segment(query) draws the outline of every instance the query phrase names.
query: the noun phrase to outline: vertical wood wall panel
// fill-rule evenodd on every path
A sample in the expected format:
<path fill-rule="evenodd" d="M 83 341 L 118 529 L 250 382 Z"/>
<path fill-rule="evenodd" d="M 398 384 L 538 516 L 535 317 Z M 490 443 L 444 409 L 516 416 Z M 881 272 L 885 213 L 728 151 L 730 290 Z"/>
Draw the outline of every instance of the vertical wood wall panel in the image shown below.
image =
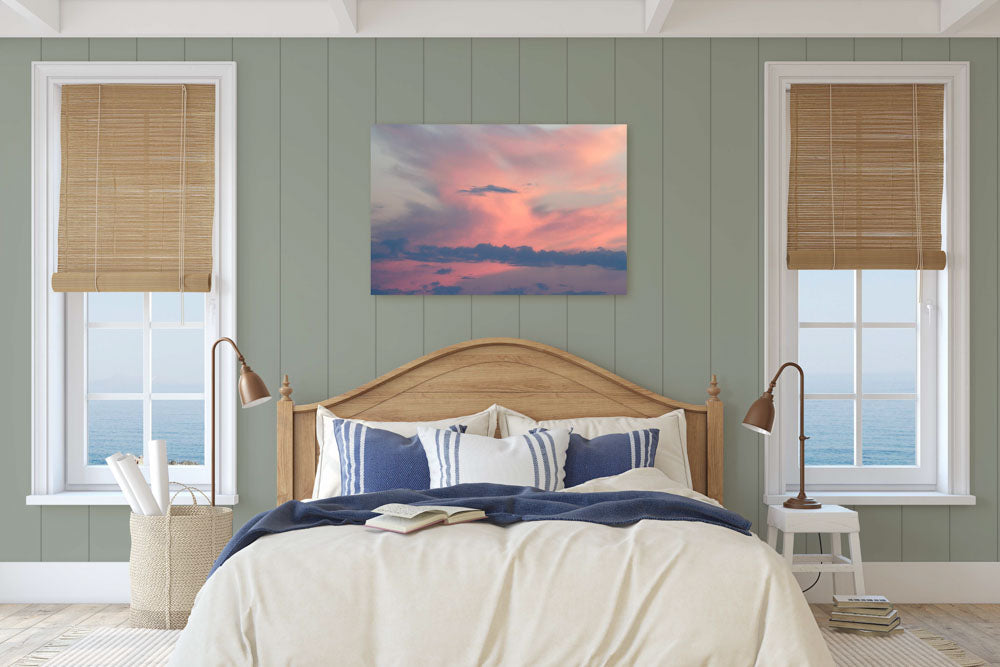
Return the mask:
<path fill-rule="evenodd" d="M 710 307 L 711 272 L 710 239 L 711 213 L 711 42 L 707 39 L 680 39 L 663 41 L 663 241 L 662 245 L 663 283 L 663 394 L 694 403 L 703 403 L 711 374 L 709 329 L 711 320 Z"/>
<path fill-rule="evenodd" d="M 369 221 L 370 127 L 375 120 L 375 100 L 376 46 L 374 40 L 360 39 L 330 40 L 330 173 L 329 184 L 330 244 L 329 248 L 330 276 L 330 394 L 336 395 L 373 379 L 376 372 L 375 297 L 370 294 L 370 229 Z"/>
<path fill-rule="evenodd" d="M 282 39 L 280 51 L 280 318 L 280 371 L 289 374 L 298 403 L 312 402 L 328 396 L 328 261 L 327 186 L 328 145 L 327 138 L 328 108 L 327 81 L 328 41 L 319 39 Z"/>
<path fill-rule="evenodd" d="M 424 41 L 424 109 L 423 114 L 425 123 L 471 123 L 471 39 L 435 39 Z M 424 329 L 423 352 L 428 353 L 454 343 L 470 339 L 472 328 L 471 295 L 432 295 L 424 298 Z"/>
<path fill-rule="evenodd" d="M 663 272 L 662 259 L 663 235 L 662 182 L 663 134 L 663 50 L 662 40 L 618 39 L 615 43 L 615 63 L 616 123 L 628 123 L 628 295 L 616 296 L 615 371 L 625 377 L 659 393 L 663 387 Z"/>
<path fill-rule="evenodd" d="M 741 426 L 744 410 L 761 392 L 758 368 L 760 355 L 758 297 L 757 215 L 758 126 L 757 45 L 756 40 L 711 40 L 712 79 L 711 141 L 711 263 L 713 268 L 711 306 L 711 369 L 718 374 L 726 405 L 725 424 L 726 453 L 725 482 L 726 505 L 750 519 L 758 519 L 759 491 L 759 437 Z M 740 280 L 731 280 L 724 277 L 733 274 L 741 276 Z"/>
<path fill-rule="evenodd" d="M 997 499 L 998 379 L 997 235 L 998 158 L 997 154 L 998 122 L 997 92 L 998 88 L 997 41 L 992 39 L 956 39 L 951 41 L 950 55 L 953 60 L 970 61 L 971 105 L 971 211 L 970 215 L 971 237 L 970 269 L 971 273 L 971 387 L 970 402 L 971 486 L 977 499 L 974 507 L 951 507 L 951 559 L 961 561 L 996 560 L 998 527 Z"/>
<path fill-rule="evenodd" d="M 567 59 L 567 120 L 571 123 L 584 123 L 605 124 L 614 122 L 614 41 L 605 39 L 575 39 L 568 42 Z M 614 368 L 614 296 L 578 295 L 567 297 L 567 350 L 606 368 Z"/>
<path fill-rule="evenodd" d="M 90 61 L 133 61 L 137 59 L 137 39 L 133 38 L 99 38 L 90 40 Z"/>
<path fill-rule="evenodd" d="M 423 121 L 424 39 L 386 39 L 377 41 L 376 106 L 378 123 L 419 123 Z M 423 354 L 424 296 L 377 296 L 376 358 L 378 374 L 382 374 Z"/>
<path fill-rule="evenodd" d="M 906 561 L 946 561 L 950 559 L 949 519 L 950 513 L 947 507 L 904 506 L 900 508 L 901 514 L 901 546 L 900 559 Z M 903 39 L 901 47 L 901 59 L 908 61 L 949 61 L 949 41 L 945 39 Z"/>
<path fill-rule="evenodd" d="M 226 38 L 190 38 L 184 40 L 184 61 L 228 61 L 233 59 L 233 40 Z"/>
<path fill-rule="evenodd" d="M 241 501 L 234 509 L 234 526 L 273 506 L 276 487 L 276 446 L 267 435 L 276 432 L 276 408 L 282 368 L 280 357 L 280 323 L 274 315 L 280 311 L 281 269 L 280 265 L 281 211 L 280 41 L 265 39 L 237 39 L 232 42 L 232 57 L 237 63 L 237 88 L 239 116 L 237 126 L 237 236 L 238 262 L 237 323 L 238 342 L 255 370 L 272 390 L 272 402 L 247 410 L 237 409 L 237 487 Z"/>
<path fill-rule="evenodd" d="M 516 123 L 519 119 L 519 45 L 517 39 L 473 39 L 471 47 L 471 105 L 472 121 L 479 123 Z M 520 312 L 519 307 L 519 297 L 514 295 L 472 295 L 472 338 L 500 336 L 515 337 L 519 335 Z"/>
<path fill-rule="evenodd" d="M 898 61 L 902 59 L 902 40 L 897 38 L 860 38 L 854 40 L 854 61 Z"/>
<path fill-rule="evenodd" d="M 137 42 L 137 59 L 141 61 L 180 61 L 185 60 L 185 38 L 139 38 Z"/>
<path fill-rule="evenodd" d="M 0 373 L 11 379 L 0 392 L 0 418 L 9 426 L 5 463 L 0 473 L 0 520 L 9 539 L 0 540 L 0 560 L 126 560 L 128 555 L 127 507 L 26 507 L 23 499 L 29 488 L 30 313 L 30 61 L 35 60 L 236 60 L 238 64 L 238 147 L 239 341 L 275 394 L 282 372 L 289 372 L 299 403 L 339 393 L 442 345 L 475 336 L 520 335 L 564 347 L 666 395 L 700 403 L 709 372 L 719 373 L 726 405 L 727 504 L 761 525 L 766 514 L 761 501 L 762 447 L 738 423 L 772 369 L 762 368 L 762 266 L 762 64 L 769 60 L 967 60 L 972 62 L 973 387 L 972 426 L 974 507 L 860 507 L 865 558 L 874 561 L 997 560 L 998 290 L 997 41 L 990 39 L 837 39 L 734 40 L 486 39 L 465 40 L 77 39 L 0 39 L 0 277 L 13 288 L 3 294 L 2 309 L 23 326 L 0 328 L 0 348 L 25 352 L 0 356 Z M 369 126 L 375 122 L 624 122 L 629 124 L 629 294 L 624 297 L 372 297 L 369 293 Z M 274 404 L 238 413 L 239 504 L 235 525 L 272 505 L 274 492 Z"/>
<path fill-rule="evenodd" d="M 520 44 L 520 123 L 567 123 L 567 53 L 568 43 L 566 39 L 521 39 Z M 567 297 L 530 295 L 519 297 L 520 319 L 520 336 L 565 349 L 567 342 Z"/>
<path fill-rule="evenodd" d="M 0 375 L 8 380 L 0 384 L 0 423 L 4 423 L 4 464 L 0 470 L 0 525 L 4 526 L 5 536 L 0 542 L 0 560 L 37 561 L 41 558 L 40 508 L 24 506 L 24 498 L 30 491 L 31 459 L 31 396 L 31 309 L 30 288 L 31 242 L 30 63 L 41 58 L 41 39 L 1 39 L 0 44 L 0 129 L 0 244 L 0 278 L 7 287 L 0 298 L 6 322 L 0 329 L 0 348 L 8 352 L 0 355 Z"/>

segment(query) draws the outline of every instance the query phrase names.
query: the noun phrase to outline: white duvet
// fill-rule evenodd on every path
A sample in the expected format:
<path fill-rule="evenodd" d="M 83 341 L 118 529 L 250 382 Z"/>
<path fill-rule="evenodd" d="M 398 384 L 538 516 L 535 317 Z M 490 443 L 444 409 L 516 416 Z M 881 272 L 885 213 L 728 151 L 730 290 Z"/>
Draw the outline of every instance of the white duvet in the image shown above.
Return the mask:
<path fill-rule="evenodd" d="M 757 538 L 703 523 L 645 520 L 626 528 L 567 521 L 527 522 L 503 528 L 483 523 L 438 527 L 407 536 L 357 526 L 321 527 L 264 537 L 232 557 L 205 583 L 171 660 L 174 665 L 593 665 L 833 665 L 832 660 L 798 585 L 781 558 Z M 651 468 L 591 482 L 574 490 L 664 490 L 708 501 Z"/>

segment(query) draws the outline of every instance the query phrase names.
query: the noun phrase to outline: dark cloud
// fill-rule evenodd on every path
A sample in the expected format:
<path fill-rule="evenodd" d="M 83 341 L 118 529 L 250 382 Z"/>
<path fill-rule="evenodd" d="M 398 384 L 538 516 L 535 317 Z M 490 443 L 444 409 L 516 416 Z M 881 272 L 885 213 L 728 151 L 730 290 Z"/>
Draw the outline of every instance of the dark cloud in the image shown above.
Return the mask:
<path fill-rule="evenodd" d="M 434 273 L 438 275 L 446 275 L 452 273 L 453 269 L 451 268 L 441 268 L 437 270 Z"/>
<path fill-rule="evenodd" d="M 432 294 L 441 295 L 452 295 L 459 294 L 463 288 L 459 285 L 435 285 L 431 291 Z"/>
<path fill-rule="evenodd" d="M 500 295 L 522 295 L 526 294 L 526 288 L 522 287 L 518 287 L 516 288 L 510 288 L 494 292 L 495 294 Z"/>
<path fill-rule="evenodd" d="M 548 291 L 549 289 L 549 285 L 545 283 L 541 282 L 536 282 L 535 284 L 538 289 L 542 291 Z"/>
<path fill-rule="evenodd" d="M 518 191 L 510 188 L 490 184 L 483 186 L 476 186 L 466 189 L 462 189 L 458 190 L 459 193 L 477 196 L 484 196 L 488 193 L 507 194 L 511 194 L 518 193 Z"/>
<path fill-rule="evenodd" d="M 405 238 L 372 243 L 372 260 L 391 259 L 407 259 L 416 261 L 441 263 L 452 262 L 480 262 L 493 261 L 514 266 L 580 266 L 593 265 L 612 270 L 627 270 L 627 255 L 625 250 L 616 251 L 600 248 L 594 250 L 576 251 L 560 251 L 536 250 L 529 246 L 510 247 L 483 243 L 473 246 L 463 246 L 455 247 L 422 245 L 412 248 L 405 245 Z"/>

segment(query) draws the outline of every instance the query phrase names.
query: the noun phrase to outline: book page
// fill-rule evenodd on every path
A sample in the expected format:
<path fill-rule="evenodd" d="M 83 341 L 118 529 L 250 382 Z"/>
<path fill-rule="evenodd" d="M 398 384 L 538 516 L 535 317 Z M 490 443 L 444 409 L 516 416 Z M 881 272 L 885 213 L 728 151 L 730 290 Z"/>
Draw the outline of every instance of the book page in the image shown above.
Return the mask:
<path fill-rule="evenodd" d="M 399 503 L 390 503 L 376 508 L 372 511 L 379 514 L 387 515 L 405 518 L 413 518 L 426 513 L 441 513 L 442 508 L 427 506 L 418 506 Z"/>
<path fill-rule="evenodd" d="M 475 512 L 482 511 L 475 508 L 456 506 L 444 506 L 425 505 L 419 507 L 426 510 L 431 510 L 445 513 L 448 517 L 465 512 Z"/>

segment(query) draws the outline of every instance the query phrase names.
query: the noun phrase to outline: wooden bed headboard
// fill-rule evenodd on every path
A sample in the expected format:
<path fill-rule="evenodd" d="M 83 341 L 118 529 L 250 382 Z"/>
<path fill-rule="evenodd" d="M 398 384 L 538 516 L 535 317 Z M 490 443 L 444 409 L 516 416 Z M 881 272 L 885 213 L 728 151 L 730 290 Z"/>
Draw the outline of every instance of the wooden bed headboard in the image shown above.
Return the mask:
<path fill-rule="evenodd" d="M 670 410 L 685 409 L 687 426 L 687 445 L 694 490 L 723 502 L 723 405 L 718 396 L 720 391 L 713 375 L 706 403 L 698 406 L 661 396 L 563 350 L 532 341 L 510 338 L 484 338 L 456 344 L 423 356 L 353 390 L 317 403 L 296 406 L 291 398 L 292 389 L 286 375 L 277 406 L 277 503 L 311 497 L 318 455 L 315 420 L 317 407 L 323 405 L 340 417 L 384 421 L 426 421 L 476 413 L 497 403 L 540 420 L 594 416 L 658 416 Z"/>

